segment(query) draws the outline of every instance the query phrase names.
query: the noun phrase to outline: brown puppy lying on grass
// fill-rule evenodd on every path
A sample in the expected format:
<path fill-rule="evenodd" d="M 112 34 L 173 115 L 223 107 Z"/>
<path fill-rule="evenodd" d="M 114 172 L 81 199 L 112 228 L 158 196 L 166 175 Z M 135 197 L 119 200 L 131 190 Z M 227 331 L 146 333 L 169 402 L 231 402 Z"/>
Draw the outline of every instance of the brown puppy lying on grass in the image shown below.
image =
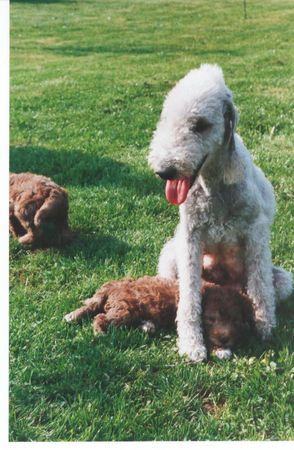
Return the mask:
<path fill-rule="evenodd" d="M 66 190 L 56 184 L 49 178 L 27 172 L 18 174 L 12 173 L 10 175 L 9 212 L 9 228 L 11 233 L 18 239 L 21 244 L 33 246 L 40 246 L 52 244 L 63 244 L 68 242 L 73 237 L 68 225 L 68 196 Z"/>
<path fill-rule="evenodd" d="M 175 325 L 176 316 L 179 293 L 177 282 L 158 277 L 145 276 L 136 280 L 130 279 L 109 282 L 105 284 L 90 298 L 84 301 L 84 306 L 68 314 L 64 317 L 67 322 L 78 321 L 87 316 L 94 316 L 93 323 L 94 333 L 105 333 L 110 324 L 116 326 L 125 325 L 131 327 L 138 327 L 149 333 L 155 332 L 157 329 L 169 327 Z M 215 352 L 218 357 L 227 358 L 231 356 L 231 349 L 235 348 L 246 335 L 253 326 L 252 319 L 253 315 L 251 303 L 248 297 L 237 290 L 227 286 L 222 286 L 211 283 L 203 282 L 202 291 L 202 319 L 205 339 L 210 350 Z"/>

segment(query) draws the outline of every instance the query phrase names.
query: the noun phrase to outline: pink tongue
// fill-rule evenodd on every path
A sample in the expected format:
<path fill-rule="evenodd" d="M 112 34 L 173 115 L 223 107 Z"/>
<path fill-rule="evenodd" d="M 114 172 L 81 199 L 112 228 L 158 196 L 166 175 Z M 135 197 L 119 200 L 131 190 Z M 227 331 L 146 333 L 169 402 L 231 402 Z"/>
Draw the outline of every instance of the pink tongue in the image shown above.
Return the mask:
<path fill-rule="evenodd" d="M 191 185 L 190 179 L 188 178 L 184 178 L 182 179 L 172 180 L 168 180 L 166 184 L 165 192 L 167 201 L 175 205 L 179 205 L 185 201 L 187 197 L 189 189 L 190 189 Z"/>

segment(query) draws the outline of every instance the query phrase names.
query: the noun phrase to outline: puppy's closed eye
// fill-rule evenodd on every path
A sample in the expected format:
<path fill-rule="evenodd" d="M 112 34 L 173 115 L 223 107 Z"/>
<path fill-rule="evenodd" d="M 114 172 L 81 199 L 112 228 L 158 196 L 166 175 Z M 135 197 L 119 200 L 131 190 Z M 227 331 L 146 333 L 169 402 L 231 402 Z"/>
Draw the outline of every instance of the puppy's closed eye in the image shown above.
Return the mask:
<path fill-rule="evenodd" d="M 216 322 L 216 317 L 212 316 L 208 315 L 210 316 L 205 316 L 204 319 L 205 323 L 210 324 L 212 324 Z"/>

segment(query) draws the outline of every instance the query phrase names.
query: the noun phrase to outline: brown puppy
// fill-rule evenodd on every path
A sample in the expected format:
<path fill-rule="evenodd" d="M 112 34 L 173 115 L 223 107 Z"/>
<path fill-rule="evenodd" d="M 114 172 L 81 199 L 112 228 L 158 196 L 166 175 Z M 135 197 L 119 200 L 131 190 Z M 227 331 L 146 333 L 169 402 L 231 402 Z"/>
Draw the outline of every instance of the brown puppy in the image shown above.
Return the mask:
<path fill-rule="evenodd" d="M 84 301 L 84 306 L 66 315 L 64 319 L 68 322 L 81 320 L 84 316 L 94 316 L 93 327 L 95 333 L 104 333 L 110 324 L 117 326 L 123 325 L 137 327 L 149 332 L 153 332 L 157 329 L 175 325 L 176 316 L 179 293 L 177 282 L 158 277 L 145 276 L 136 280 L 130 279 L 109 282 L 105 284 L 90 298 Z M 210 350 L 216 350 L 217 355 L 222 358 L 231 356 L 231 348 L 235 348 L 252 325 L 252 317 L 251 303 L 246 295 L 231 287 L 216 285 L 211 283 L 203 282 L 202 290 L 203 302 L 202 314 L 204 334 Z"/>
<path fill-rule="evenodd" d="M 10 175 L 9 212 L 9 228 L 11 233 L 18 239 L 21 244 L 28 245 L 45 245 L 50 243 L 60 244 L 68 242 L 71 238 L 72 234 L 68 226 L 68 196 L 66 191 L 55 183 L 49 178 L 27 172 L 18 174 L 12 173 Z"/>

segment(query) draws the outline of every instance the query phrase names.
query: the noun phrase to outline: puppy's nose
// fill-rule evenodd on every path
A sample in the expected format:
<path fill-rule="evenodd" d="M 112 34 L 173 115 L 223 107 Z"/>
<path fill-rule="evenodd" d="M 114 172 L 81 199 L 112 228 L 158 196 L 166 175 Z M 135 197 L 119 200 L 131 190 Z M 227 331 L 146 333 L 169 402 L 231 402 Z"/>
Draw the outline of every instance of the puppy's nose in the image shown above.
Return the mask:
<path fill-rule="evenodd" d="M 223 335 L 219 337 L 219 339 L 220 343 L 224 345 L 228 344 L 228 343 L 230 339 L 231 338 L 227 335 Z"/>
<path fill-rule="evenodd" d="M 177 169 L 174 167 L 169 167 L 165 169 L 160 171 L 157 171 L 156 174 L 160 177 L 165 180 L 171 180 L 176 178 L 177 176 Z"/>

